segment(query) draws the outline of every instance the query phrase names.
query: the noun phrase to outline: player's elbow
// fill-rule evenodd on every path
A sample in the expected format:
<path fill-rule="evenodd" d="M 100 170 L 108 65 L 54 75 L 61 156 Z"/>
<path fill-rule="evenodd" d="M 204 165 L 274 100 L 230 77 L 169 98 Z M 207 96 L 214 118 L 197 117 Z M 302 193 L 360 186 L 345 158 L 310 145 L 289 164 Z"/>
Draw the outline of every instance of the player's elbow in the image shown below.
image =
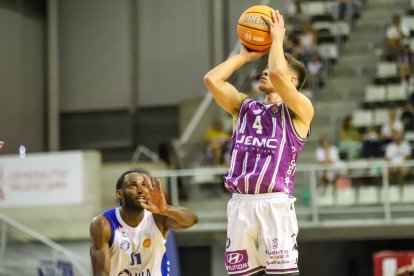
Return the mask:
<path fill-rule="evenodd" d="M 208 73 L 204 76 L 204 83 L 205 85 L 210 91 L 217 87 L 218 85 L 217 86 L 218 81 L 212 74 Z"/>
<path fill-rule="evenodd" d="M 195 212 L 191 212 L 187 227 L 190 227 L 198 223 L 198 219 L 199 221 L 197 214 Z"/>

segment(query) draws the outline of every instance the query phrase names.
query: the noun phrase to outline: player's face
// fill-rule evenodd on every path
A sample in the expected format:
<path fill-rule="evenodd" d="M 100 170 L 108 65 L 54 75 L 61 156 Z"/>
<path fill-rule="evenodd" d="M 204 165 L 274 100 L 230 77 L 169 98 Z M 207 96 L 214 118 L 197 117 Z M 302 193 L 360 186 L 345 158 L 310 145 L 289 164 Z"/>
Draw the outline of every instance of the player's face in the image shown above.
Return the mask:
<path fill-rule="evenodd" d="M 123 203 L 126 207 L 134 209 L 142 210 L 142 207 L 140 205 L 138 200 L 143 197 L 144 199 L 143 192 L 148 191 L 148 187 L 144 181 L 144 176 L 138 173 L 131 173 L 127 175 L 126 174 L 125 178 L 122 191 L 123 193 Z"/>
<path fill-rule="evenodd" d="M 259 80 L 259 90 L 264 92 L 267 93 L 274 91 L 274 88 L 269 78 L 269 75 L 268 66 L 266 66 L 262 73 L 261 77 Z M 297 87 L 298 83 L 297 77 L 294 75 L 292 75 L 290 79 L 293 84 Z"/>
<path fill-rule="evenodd" d="M 269 66 L 266 66 L 262 73 L 262 74 L 259 80 L 259 90 L 264 92 L 267 93 L 273 90 L 273 87 L 271 81 L 270 83 L 268 72 L 269 74 L 268 67 Z"/>

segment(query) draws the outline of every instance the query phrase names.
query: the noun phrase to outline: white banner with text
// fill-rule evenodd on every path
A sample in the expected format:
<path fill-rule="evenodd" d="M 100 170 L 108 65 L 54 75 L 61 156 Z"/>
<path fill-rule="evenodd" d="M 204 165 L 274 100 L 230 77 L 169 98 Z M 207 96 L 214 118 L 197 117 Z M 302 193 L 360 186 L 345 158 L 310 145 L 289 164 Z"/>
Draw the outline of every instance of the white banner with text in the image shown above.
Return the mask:
<path fill-rule="evenodd" d="M 81 204 L 83 200 L 83 189 L 84 185 L 83 168 L 83 154 L 80 152 L 71 152 L 69 153 L 58 153 L 28 154 L 24 159 L 17 156 L 8 156 L 0 157 L 0 208 L 21 207 L 51 206 L 62 205 L 74 205 Z"/>

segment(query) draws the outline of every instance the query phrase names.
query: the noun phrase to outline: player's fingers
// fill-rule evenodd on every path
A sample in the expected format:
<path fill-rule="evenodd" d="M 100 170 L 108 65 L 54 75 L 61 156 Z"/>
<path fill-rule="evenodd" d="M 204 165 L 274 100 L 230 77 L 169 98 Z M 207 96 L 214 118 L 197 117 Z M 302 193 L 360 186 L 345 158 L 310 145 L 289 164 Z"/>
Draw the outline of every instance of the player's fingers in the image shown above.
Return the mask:
<path fill-rule="evenodd" d="M 279 10 L 278 12 L 279 22 L 281 26 L 284 26 L 284 18 L 282 14 L 280 14 Z"/>
<path fill-rule="evenodd" d="M 279 18 L 278 16 L 279 12 L 278 10 L 274 11 L 276 10 L 271 10 L 273 20 L 276 24 L 276 22 L 279 23 Z"/>
<path fill-rule="evenodd" d="M 263 21 L 264 20 L 269 26 L 272 22 L 273 23 L 271 19 L 267 16 L 262 15 L 261 17 Z"/>
<path fill-rule="evenodd" d="M 147 175 L 142 175 L 144 180 L 145 186 L 147 187 L 151 187 L 150 183 L 148 179 Z"/>
<path fill-rule="evenodd" d="M 163 192 L 163 188 L 160 180 L 158 179 L 156 179 L 157 186 L 157 190 L 160 192 Z"/>

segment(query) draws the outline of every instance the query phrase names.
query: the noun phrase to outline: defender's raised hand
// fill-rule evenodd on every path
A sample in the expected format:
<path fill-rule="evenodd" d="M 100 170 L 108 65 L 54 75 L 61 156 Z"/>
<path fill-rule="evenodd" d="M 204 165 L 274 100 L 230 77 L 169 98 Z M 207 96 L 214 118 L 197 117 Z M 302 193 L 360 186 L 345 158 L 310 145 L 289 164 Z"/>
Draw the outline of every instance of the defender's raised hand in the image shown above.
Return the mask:
<path fill-rule="evenodd" d="M 144 181 L 146 185 L 147 189 L 141 189 L 144 198 L 139 199 L 141 207 L 149 211 L 154 214 L 161 214 L 165 213 L 168 209 L 168 205 L 165 196 L 163 192 L 161 183 L 159 179 L 155 180 L 153 176 L 150 176 L 151 184 L 149 182 L 147 177 L 144 177 Z"/>

